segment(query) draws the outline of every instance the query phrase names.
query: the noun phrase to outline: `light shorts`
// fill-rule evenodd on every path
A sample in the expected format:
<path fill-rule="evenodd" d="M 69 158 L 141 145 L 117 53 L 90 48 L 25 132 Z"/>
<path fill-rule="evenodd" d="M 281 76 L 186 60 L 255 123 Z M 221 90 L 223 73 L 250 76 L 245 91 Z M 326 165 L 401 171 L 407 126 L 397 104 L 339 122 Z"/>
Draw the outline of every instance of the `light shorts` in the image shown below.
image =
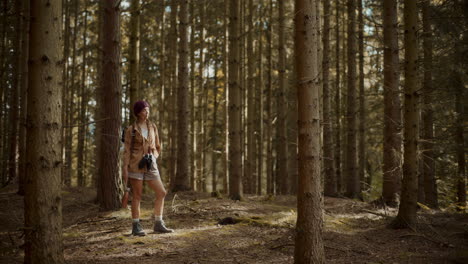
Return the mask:
<path fill-rule="evenodd" d="M 151 180 L 157 180 L 161 181 L 161 179 L 159 171 L 157 167 L 156 160 L 157 159 L 153 158 L 153 162 L 151 170 L 148 171 L 143 173 L 139 172 L 128 172 L 128 177 L 133 179 L 150 181 Z"/>

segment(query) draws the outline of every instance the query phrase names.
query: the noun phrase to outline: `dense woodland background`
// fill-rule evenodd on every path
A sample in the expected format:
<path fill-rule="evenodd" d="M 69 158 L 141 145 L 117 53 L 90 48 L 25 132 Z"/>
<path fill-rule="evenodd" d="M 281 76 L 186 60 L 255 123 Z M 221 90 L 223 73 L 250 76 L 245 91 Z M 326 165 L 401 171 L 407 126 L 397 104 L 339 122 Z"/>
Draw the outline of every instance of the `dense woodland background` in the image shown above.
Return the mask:
<path fill-rule="evenodd" d="M 158 126 L 163 150 L 158 164 L 167 187 L 171 191 L 189 190 L 227 194 L 233 199 L 241 199 L 243 195 L 279 195 L 296 194 L 298 189 L 298 98 L 296 93 L 298 65 L 294 58 L 305 55 L 294 48 L 295 30 L 293 1 L 261 0 L 204 1 L 170 0 L 94 1 L 62 0 L 58 19 L 47 28 L 33 27 L 35 16 L 48 15 L 27 1 L 2 0 L 0 4 L 0 161 L 2 186 L 18 184 L 20 194 L 26 193 L 32 164 L 27 155 L 35 150 L 31 137 L 39 139 L 30 108 L 62 117 L 55 137 L 48 139 L 58 146 L 55 160 L 46 155 L 42 166 L 59 169 L 62 186 L 96 187 L 97 201 L 104 211 L 118 208 L 123 186 L 120 177 L 121 130 L 133 122 L 132 103 L 143 98 L 151 104 L 151 118 Z M 466 207 L 466 113 L 464 108 L 468 103 L 466 94 L 468 45 L 468 3 L 462 0 L 422 0 L 410 9 L 402 1 L 349 0 L 345 1 L 312 1 L 317 4 L 318 70 L 320 77 L 315 79 L 320 99 L 320 167 L 324 195 L 337 197 L 343 196 L 395 207 L 399 205 L 404 171 L 413 166 L 417 186 L 408 192 L 416 194 L 419 207 L 464 211 Z M 27 93 L 34 80 L 34 65 L 48 61 L 34 50 L 42 47 L 33 29 L 58 34 L 50 49 L 59 51 L 55 63 L 60 74 L 57 94 L 45 89 Z M 37 102 L 48 102 L 34 99 L 46 96 L 60 96 L 60 106 L 51 110 Z M 412 157 L 404 157 L 404 144 L 409 142 L 418 148 Z M 406 100 L 411 100 L 413 115 L 406 117 Z M 408 83 L 413 84 L 411 92 L 407 88 Z M 54 122 L 44 122 L 53 127 Z"/>

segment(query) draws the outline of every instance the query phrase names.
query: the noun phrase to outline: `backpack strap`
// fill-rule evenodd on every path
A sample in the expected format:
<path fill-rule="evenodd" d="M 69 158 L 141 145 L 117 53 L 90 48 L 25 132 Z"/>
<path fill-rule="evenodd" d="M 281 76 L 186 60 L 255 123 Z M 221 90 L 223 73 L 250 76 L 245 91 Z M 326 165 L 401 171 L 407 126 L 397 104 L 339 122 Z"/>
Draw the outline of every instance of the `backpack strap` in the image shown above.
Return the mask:
<path fill-rule="evenodd" d="M 131 125 L 132 130 L 131 139 L 131 145 L 130 152 L 133 150 L 134 146 L 135 130 L 134 125 Z"/>

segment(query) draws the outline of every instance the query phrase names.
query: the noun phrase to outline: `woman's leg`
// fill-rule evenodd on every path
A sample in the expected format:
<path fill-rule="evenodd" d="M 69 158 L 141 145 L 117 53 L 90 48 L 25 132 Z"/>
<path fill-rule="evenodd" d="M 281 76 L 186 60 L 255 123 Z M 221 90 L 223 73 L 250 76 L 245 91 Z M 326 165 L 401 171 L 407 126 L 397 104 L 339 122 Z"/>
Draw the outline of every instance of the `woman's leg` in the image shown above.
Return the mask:
<path fill-rule="evenodd" d="M 162 216 L 163 212 L 164 204 L 164 200 L 167 193 L 167 192 L 164 187 L 162 182 L 159 178 L 155 180 L 151 180 L 147 181 L 147 182 L 150 187 L 155 193 L 156 198 L 154 206 L 154 215 L 157 216 Z"/>
<path fill-rule="evenodd" d="M 137 179 L 129 178 L 132 188 L 132 204 L 131 208 L 132 216 L 133 219 L 139 219 L 140 215 L 140 203 L 142 195 L 142 193 L 143 181 Z"/>

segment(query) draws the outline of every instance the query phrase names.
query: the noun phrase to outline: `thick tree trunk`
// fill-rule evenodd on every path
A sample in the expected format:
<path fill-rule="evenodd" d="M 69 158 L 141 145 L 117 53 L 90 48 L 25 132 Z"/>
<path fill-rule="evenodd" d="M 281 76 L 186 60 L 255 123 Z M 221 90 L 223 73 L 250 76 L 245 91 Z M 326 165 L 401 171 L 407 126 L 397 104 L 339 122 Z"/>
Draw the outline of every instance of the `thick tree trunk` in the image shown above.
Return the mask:
<path fill-rule="evenodd" d="M 325 257 L 322 236 L 323 223 L 321 185 L 320 180 L 321 167 L 320 154 L 320 104 L 319 91 L 320 87 L 319 68 L 320 61 L 317 47 L 321 44 L 318 35 L 319 28 L 316 18 L 318 12 L 314 1 L 296 0 L 295 21 L 295 52 L 302 55 L 296 57 L 297 81 L 297 91 L 299 118 L 298 142 L 299 154 L 299 166 L 298 203 L 294 259 L 296 263 L 325 263 Z"/>
<path fill-rule="evenodd" d="M 175 191 L 183 191 L 190 190 L 189 163 L 188 126 L 188 118 L 189 114 L 188 103 L 188 98 L 189 74 L 188 69 L 189 65 L 188 56 L 188 25 L 189 21 L 188 12 L 188 0 L 180 0 L 179 25 L 179 61 L 178 65 L 179 69 L 178 74 L 178 116 L 177 128 L 178 128 L 177 134 L 178 138 L 177 140 L 178 144 L 177 149 L 177 165 L 176 180 L 172 190 Z"/>
<path fill-rule="evenodd" d="M 22 37 L 21 42 L 21 50 L 22 48 L 20 71 L 21 75 L 20 86 L 20 106 L 21 110 L 20 115 L 19 150 L 19 171 L 18 194 L 24 195 L 25 191 L 25 184 L 27 169 L 26 165 L 27 159 L 26 139 L 27 135 L 27 107 L 28 85 L 28 76 L 29 72 L 28 68 L 29 46 L 29 36 L 30 14 L 30 1 L 25 1 L 22 6 L 22 19 L 23 19 L 21 31 Z"/>
<path fill-rule="evenodd" d="M 83 32 L 82 64 L 81 71 L 81 98 L 79 120 L 78 135 L 77 158 L 77 178 L 78 186 L 86 186 L 86 181 L 84 172 L 85 170 L 84 160 L 85 142 L 85 134 L 87 130 L 87 125 L 83 125 L 87 123 L 86 116 L 88 100 L 87 98 L 86 79 L 87 49 L 86 45 L 85 45 L 87 37 L 87 17 L 88 12 L 85 4 L 85 10 L 83 16 L 83 23 L 84 27 Z"/>
<path fill-rule="evenodd" d="M 99 159 L 100 163 L 98 166 L 100 173 L 100 182 L 99 186 L 100 198 L 100 208 L 103 210 L 113 210 L 120 207 L 121 186 L 121 182 L 119 170 L 119 151 L 121 123 L 121 100 L 122 94 L 121 85 L 120 62 L 120 13 L 119 0 L 112 0 L 110 1 L 105 1 L 104 6 L 102 32 L 106 34 L 102 39 L 102 47 L 103 53 L 101 85 L 102 95 L 101 106 L 104 117 L 101 138 L 101 144 L 98 152 L 101 157 L 107 157 Z"/>
<path fill-rule="evenodd" d="M 383 175 L 382 194 L 383 202 L 392 206 L 396 206 L 397 196 L 400 190 L 401 172 L 401 145 L 402 143 L 400 134 L 401 120 L 399 92 L 399 56 L 398 41 L 397 0 L 384 0 L 383 5 L 383 27 L 384 49 L 384 122 L 383 163 Z"/>
<path fill-rule="evenodd" d="M 230 0 L 229 35 L 229 120 L 228 124 L 229 128 L 229 195 L 232 200 L 240 200 L 242 197 L 242 157 L 241 148 L 242 144 L 241 137 L 241 91 L 239 85 L 239 65 L 239 40 L 240 36 L 239 23 L 239 0 Z"/>
<path fill-rule="evenodd" d="M 25 263 L 64 263 L 62 236 L 61 170 L 62 163 L 61 150 L 61 141 L 55 139 L 60 139 L 62 122 L 61 118 L 62 98 L 62 57 L 61 24 L 62 0 L 44 0 L 42 1 L 31 1 L 30 49 L 29 62 L 30 69 L 29 73 L 28 114 L 28 128 L 27 149 L 31 150 L 27 154 L 28 175 L 26 181 L 25 212 Z"/>
<path fill-rule="evenodd" d="M 323 78 L 323 123 L 324 159 L 325 185 L 324 192 L 326 196 L 337 196 L 336 177 L 333 156 L 333 134 L 331 120 L 331 97 L 329 81 L 330 55 L 330 42 L 329 38 L 330 26 L 330 20 L 331 14 L 329 1 L 323 1 L 324 23 L 322 38 L 323 46 L 322 74 Z"/>
<path fill-rule="evenodd" d="M 139 91 L 140 89 L 140 48 L 140 0 L 131 0 L 130 13 L 130 22 L 129 51 L 129 85 L 130 107 L 129 116 L 129 120 L 131 124 L 134 117 L 133 108 L 133 104 L 140 99 Z"/>
<path fill-rule="evenodd" d="M 286 35 L 285 28 L 285 1 L 278 1 L 279 13 L 279 28 L 278 59 L 279 57 L 278 66 L 278 74 L 279 82 L 277 98 L 277 107 L 278 113 L 277 118 L 278 118 L 276 126 L 277 130 L 276 144 L 277 162 L 276 174 L 277 176 L 277 191 L 281 194 L 288 194 L 290 190 L 290 181 L 288 173 L 288 160 L 287 156 L 288 152 L 287 131 L 287 124 L 286 126 L 287 114 L 286 87 L 286 62 L 285 39 Z"/>
<path fill-rule="evenodd" d="M 348 59 L 347 64 L 348 71 L 347 86 L 347 134 L 346 157 L 346 167 L 347 185 L 345 196 L 352 198 L 357 198 L 361 196 L 360 191 L 360 185 L 357 173 L 357 153 L 356 146 L 357 148 L 356 133 L 356 39 L 356 0 L 347 0 L 348 22 L 348 38 L 347 55 Z"/>
<path fill-rule="evenodd" d="M 422 142 L 423 152 L 423 173 L 424 185 L 425 201 L 428 206 L 432 208 L 438 208 L 437 188 L 435 176 L 434 135 L 433 124 L 434 126 L 432 99 L 433 101 L 432 66 L 432 34 L 430 18 L 430 0 L 424 0 L 422 4 L 423 24 L 423 38 L 424 60 L 423 98 L 423 138 Z"/>
<path fill-rule="evenodd" d="M 403 228 L 412 226 L 416 221 L 417 200 L 418 188 L 418 164 L 417 151 L 419 119 L 418 112 L 419 95 L 417 89 L 418 75 L 417 77 L 418 47 L 417 31 L 418 23 L 418 15 L 417 3 L 412 0 L 404 0 L 404 21 L 405 37 L 404 41 L 405 53 L 405 79 L 404 92 L 405 96 L 404 105 L 404 150 L 403 173 L 401 201 L 397 217 L 390 225 L 394 228 Z"/>

